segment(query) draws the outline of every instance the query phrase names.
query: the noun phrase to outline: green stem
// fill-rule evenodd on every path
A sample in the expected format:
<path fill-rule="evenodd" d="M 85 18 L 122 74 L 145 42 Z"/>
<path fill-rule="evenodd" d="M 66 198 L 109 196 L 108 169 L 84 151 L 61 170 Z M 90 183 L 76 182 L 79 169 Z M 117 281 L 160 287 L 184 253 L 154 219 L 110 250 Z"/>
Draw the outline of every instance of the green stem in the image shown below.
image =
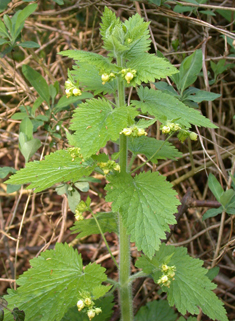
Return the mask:
<path fill-rule="evenodd" d="M 133 321 L 134 319 L 133 315 L 132 292 L 132 286 L 129 280 L 131 270 L 130 267 L 130 242 L 128 234 L 126 229 L 123 223 L 123 219 L 121 213 L 118 213 L 119 217 L 119 300 L 121 312 L 121 321 Z M 127 158 L 128 154 L 127 145 L 127 137 L 121 133 L 120 138 L 120 146 L 119 164 L 121 169 L 121 173 L 127 173 Z M 125 106 L 125 88 L 123 80 L 120 76 L 118 79 L 118 107 Z M 118 66 L 122 67 L 122 58 L 118 56 L 117 61 Z"/>
<path fill-rule="evenodd" d="M 94 213 L 92 211 L 91 213 L 97 225 L 102 237 L 109 252 L 111 257 L 112 258 L 114 262 L 118 269 L 119 267 L 111 251 L 106 239 L 99 223 Z"/>

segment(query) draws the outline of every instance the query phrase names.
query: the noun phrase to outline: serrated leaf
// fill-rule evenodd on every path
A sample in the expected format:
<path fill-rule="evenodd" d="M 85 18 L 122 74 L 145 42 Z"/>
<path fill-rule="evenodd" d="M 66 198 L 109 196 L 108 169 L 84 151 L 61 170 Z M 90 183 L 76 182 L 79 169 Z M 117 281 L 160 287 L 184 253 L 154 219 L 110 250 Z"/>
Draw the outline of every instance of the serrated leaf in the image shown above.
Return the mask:
<path fill-rule="evenodd" d="M 100 29 L 100 33 L 102 37 L 103 41 L 104 41 L 111 35 L 114 28 L 121 25 L 120 19 L 116 17 L 115 13 L 111 11 L 108 7 L 105 7 L 101 20 L 102 20 L 102 23 L 100 24 L 101 28 Z"/>
<path fill-rule="evenodd" d="M 136 75 L 129 84 L 133 86 L 138 85 L 139 85 L 143 82 L 146 83 L 153 82 L 157 79 L 165 78 L 166 76 L 170 76 L 173 74 L 178 73 L 178 71 L 173 65 L 172 66 L 168 60 L 161 58 L 158 57 L 152 54 L 144 53 L 141 56 L 141 60 L 139 57 L 135 57 L 131 59 L 127 62 L 127 68 L 132 68 L 130 69 L 136 70 Z"/>
<path fill-rule="evenodd" d="M 215 197 L 218 202 L 220 202 L 220 198 L 221 196 L 224 192 L 223 188 L 222 187 L 216 178 L 212 173 L 210 173 L 208 179 L 208 185 L 211 191 Z"/>
<path fill-rule="evenodd" d="M 149 302 L 144 306 L 140 308 L 140 309 L 136 315 L 134 320 L 137 321 L 175 321 L 177 317 L 177 315 L 174 311 L 174 309 L 169 306 L 168 302 L 163 300 L 158 300 L 160 301 L 155 301 Z"/>
<path fill-rule="evenodd" d="M 115 68 L 115 65 L 111 63 L 109 58 L 104 57 L 101 55 L 91 52 L 79 50 L 68 50 L 66 51 L 65 51 L 58 53 L 63 56 L 68 56 L 66 57 L 72 58 L 76 61 L 83 63 L 87 63 L 87 64 L 95 66 L 96 68 L 103 69 L 108 73 Z"/>
<path fill-rule="evenodd" d="M 47 84 L 46 80 L 35 70 L 31 68 L 31 67 L 27 65 L 23 65 L 22 67 L 22 71 L 24 75 L 26 78 L 35 89 L 38 92 L 39 96 L 49 104 L 50 100 L 49 87 Z"/>
<path fill-rule="evenodd" d="M 138 250 L 142 250 L 149 257 L 153 257 L 155 250 L 158 250 L 161 240 L 166 238 L 165 232 L 170 230 L 168 225 L 176 223 L 174 215 L 180 202 L 176 198 L 176 192 L 171 188 L 171 184 L 165 180 L 165 177 L 161 176 L 156 171 L 155 173 L 147 172 L 140 174 L 133 179 L 131 175 L 122 173 L 108 177 L 110 182 L 106 187 L 107 192 L 106 201 L 111 202 L 113 211 L 120 211 L 123 218 L 123 221 L 129 235 L 131 235 L 131 241 L 135 242 Z"/>
<path fill-rule="evenodd" d="M 169 288 L 164 286 L 162 289 L 167 293 L 167 299 L 171 307 L 175 305 L 179 312 L 185 315 L 187 311 L 192 314 L 199 314 L 199 306 L 203 312 L 213 320 L 228 321 L 225 310 L 222 303 L 212 291 L 216 288 L 215 284 L 211 282 L 207 276 L 207 270 L 201 266 L 204 264 L 201 260 L 192 258 L 188 255 L 186 248 L 180 247 L 168 246 L 162 243 L 159 250 L 155 255 L 152 260 L 144 256 L 143 256 L 137 261 L 136 266 L 143 269 L 144 273 L 151 273 L 156 284 L 162 274 L 160 269 L 162 264 L 165 264 L 165 257 L 172 256 L 167 266 L 175 266 L 176 268 L 174 279 L 171 282 Z"/>
<path fill-rule="evenodd" d="M 128 149 L 133 153 L 136 155 L 139 154 L 143 154 L 148 158 L 152 157 L 156 152 L 156 155 L 150 160 L 153 162 L 157 162 L 158 159 L 175 159 L 182 156 L 182 154 L 171 144 L 170 143 L 154 139 L 154 138 L 142 136 L 143 137 L 130 137 L 128 140 Z"/>
<path fill-rule="evenodd" d="M 16 174 L 11 176 L 9 180 L 5 183 L 16 184 L 21 184 L 32 183 L 26 188 L 28 189 L 35 188 L 34 192 L 38 192 L 50 187 L 57 183 L 70 181 L 75 182 L 80 178 L 85 175 L 89 175 L 93 170 L 95 166 L 93 161 L 89 159 L 82 163 L 80 158 L 75 158 L 73 162 L 70 153 L 66 150 L 59 150 L 45 157 L 45 160 L 31 162 L 26 164 L 26 167 L 17 172 Z"/>
<path fill-rule="evenodd" d="M 216 126 L 210 122 L 210 120 L 201 115 L 199 111 L 188 107 L 184 104 L 174 97 L 156 90 L 141 86 L 138 91 L 138 95 L 141 101 L 132 101 L 133 104 L 142 110 L 143 113 L 147 113 L 153 115 L 161 121 L 165 121 L 166 118 L 170 120 L 173 119 L 179 119 L 177 122 L 189 128 L 191 123 L 198 126 L 203 126 L 211 128 L 216 128 Z"/>
<path fill-rule="evenodd" d="M 98 227 L 93 217 L 89 219 L 85 219 L 81 221 L 76 221 L 74 225 L 70 230 L 71 230 L 73 234 L 78 233 L 79 233 L 77 237 L 75 238 L 83 238 L 83 237 L 95 234 L 100 234 L 99 228 Z M 95 214 L 98 221 L 103 232 L 103 233 L 108 232 L 116 232 L 116 234 L 118 230 L 117 225 L 117 219 L 115 214 L 111 212 L 107 212 L 105 213 L 101 213 Z"/>
<path fill-rule="evenodd" d="M 16 283 L 21 286 L 16 291 L 8 290 L 9 295 L 6 295 L 5 298 L 8 302 L 8 308 L 12 309 L 16 304 L 19 309 L 25 310 L 26 320 L 43 321 L 60 321 L 68 309 L 76 305 L 79 295 L 79 291 L 86 291 L 92 293 L 94 288 L 101 285 L 107 278 L 104 268 L 96 264 L 90 264 L 83 268 L 81 254 L 78 255 L 77 251 L 65 244 L 57 243 L 54 250 L 48 250 L 44 252 L 37 258 L 32 259 L 30 263 L 32 267 L 21 275 Z M 6 312 L 6 321 L 13 320 L 9 312 Z M 104 287 L 108 291 L 110 287 L 102 286 L 102 293 Z"/>
<path fill-rule="evenodd" d="M 102 313 L 99 313 L 101 314 L 95 316 L 92 320 L 95 321 L 109 321 L 112 314 L 113 314 L 113 310 L 112 309 L 114 305 L 113 301 L 114 297 L 111 295 L 104 297 L 94 301 L 96 307 L 100 307 L 102 309 Z M 70 308 L 64 316 L 61 321 L 89 321 L 87 314 L 81 313 L 78 314 L 78 310 L 76 306 L 71 308 Z"/>
<path fill-rule="evenodd" d="M 204 214 L 202 219 L 203 221 L 209 218 L 217 216 L 217 215 L 222 213 L 224 209 L 223 208 L 222 206 L 218 208 L 214 208 L 209 210 L 204 213 L 206 214 Z"/>
<path fill-rule="evenodd" d="M 85 158 L 90 156 L 98 151 L 102 147 L 104 147 L 107 141 L 110 140 L 116 141 L 119 137 L 121 130 L 127 126 L 129 117 L 134 118 L 138 113 L 133 108 L 125 106 L 113 109 L 110 103 L 105 99 L 92 99 L 87 102 L 80 105 L 80 107 L 76 109 L 74 115 L 70 129 L 74 130 L 75 134 L 73 136 L 73 142 L 77 141 L 76 142 L 76 146 L 80 148 L 82 154 Z"/>

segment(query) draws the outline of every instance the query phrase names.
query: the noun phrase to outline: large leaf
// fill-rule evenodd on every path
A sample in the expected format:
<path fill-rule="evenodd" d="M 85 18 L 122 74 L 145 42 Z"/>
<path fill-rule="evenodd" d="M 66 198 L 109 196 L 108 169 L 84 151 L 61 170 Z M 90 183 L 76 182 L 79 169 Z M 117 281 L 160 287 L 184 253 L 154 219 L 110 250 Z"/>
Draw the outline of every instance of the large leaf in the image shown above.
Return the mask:
<path fill-rule="evenodd" d="M 169 306 L 168 302 L 163 300 L 158 300 L 160 301 L 155 301 L 149 302 L 144 306 L 140 308 L 140 309 L 136 315 L 134 320 L 137 321 L 176 321 L 177 315 L 174 311 L 174 309 Z"/>
<path fill-rule="evenodd" d="M 212 290 L 216 288 L 216 285 L 210 281 L 208 277 L 206 276 L 207 270 L 201 266 L 204 264 L 201 260 L 192 258 L 188 255 L 186 248 L 180 247 L 167 246 L 163 242 L 159 250 L 151 260 L 143 255 L 136 263 L 137 267 L 142 268 L 144 272 L 152 275 L 156 284 L 162 275 L 162 273 L 160 269 L 162 264 L 166 264 L 169 266 L 175 266 L 176 268 L 174 280 L 172 280 L 169 288 L 165 286 L 162 288 L 164 292 L 167 292 L 167 298 L 171 307 L 175 305 L 179 312 L 185 315 L 187 311 L 192 314 L 199 314 L 199 306 L 203 312 L 213 320 L 228 321 L 225 310 L 221 301 L 220 301 Z"/>
<path fill-rule="evenodd" d="M 108 192 L 106 197 L 106 201 L 111 202 L 113 211 L 120 211 L 127 231 L 131 236 L 131 241 L 135 242 L 138 250 L 142 250 L 147 256 L 152 257 L 154 254 L 155 250 L 158 250 L 161 240 L 166 238 L 165 232 L 170 230 L 168 225 L 176 223 L 174 215 L 180 202 L 176 198 L 176 192 L 171 188 L 171 184 L 165 181 L 165 177 L 161 176 L 156 172 L 155 173 L 148 172 L 140 174 L 133 179 L 130 174 L 117 174 L 109 177 L 110 182 L 105 188 Z"/>
<path fill-rule="evenodd" d="M 48 250 L 44 252 L 37 258 L 32 259 L 30 262 L 32 268 L 22 274 L 16 283 L 20 286 L 16 291 L 12 290 L 8 290 L 9 295 L 4 296 L 8 303 L 8 308 L 12 309 L 16 306 L 24 311 L 26 315 L 26 320 L 41 321 L 60 321 L 69 307 L 75 306 L 79 297 L 79 291 L 87 291 L 92 294 L 95 293 L 96 299 L 100 297 L 97 293 L 97 287 L 101 290 L 102 294 L 108 291 L 110 287 L 106 287 L 101 285 L 107 278 L 104 268 L 96 264 L 90 264 L 83 268 L 81 256 L 71 247 L 66 244 L 57 243 L 54 250 Z M 7 310 L 4 321 L 9 321 L 14 319 Z"/>
<path fill-rule="evenodd" d="M 210 172 L 208 179 L 208 185 L 211 191 L 217 200 L 219 202 L 220 202 L 220 198 L 221 196 L 224 192 L 223 188 L 222 187 L 218 181 L 217 180 L 215 176 L 211 173 Z"/>
<path fill-rule="evenodd" d="M 158 159 L 176 159 L 177 157 L 181 157 L 182 155 L 174 146 L 167 142 L 162 141 L 149 137 L 144 136 L 140 137 L 130 137 L 128 141 L 128 149 L 133 153 L 136 155 L 139 154 L 143 154 L 148 158 L 152 157 L 155 153 L 155 156 L 150 160 L 153 162 L 157 162 Z"/>
<path fill-rule="evenodd" d="M 38 92 L 39 96 L 49 104 L 50 100 L 49 87 L 46 81 L 38 72 L 27 65 L 23 65 L 22 67 L 22 71 L 24 75 L 26 78 L 35 89 Z"/>
<path fill-rule="evenodd" d="M 150 89 L 146 87 L 141 87 L 138 91 L 138 95 L 141 101 L 132 101 L 133 104 L 138 107 L 141 108 L 142 112 L 147 113 L 153 115 L 161 121 L 165 121 L 167 117 L 170 120 L 174 119 L 178 119 L 177 122 L 189 128 L 191 123 L 198 126 L 203 126 L 211 128 L 216 128 L 216 126 L 210 122 L 210 120 L 201 115 L 199 111 L 188 107 L 176 98 L 172 96 L 162 92 L 158 90 Z"/>
<path fill-rule="evenodd" d="M 134 118 L 138 113 L 133 108 L 125 106 L 113 109 L 111 105 L 107 100 L 103 99 L 92 99 L 87 102 L 80 105 L 80 107 L 76 109 L 74 115 L 70 129 L 74 130 L 76 132 L 73 136 L 73 145 L 76 140 L 76 146 L 82 149 L 81 150 L 82 155 L 86 158 L 97 152 L 102 147 L 104 147 L 107 141 L 110 140 L 116 141 L 119 137 L 121 130 L 127 126 L 129 117 Z"/>
<path fill-rule="evenodd" d="M 26 164 L 26 168 L 22 169 L 15 174 L 11 176 L 9 180 L 5 183 L 14 184 L 20 184 L 31 183 L 28 187 L 28 189 L 35 188 L 34 192 L 38 192 L 50 187 L 59 182 L 65 182 L 69 181 L 76 182 L 80 178 L 85 175 L 89 175 L 93 170 L 95 166 L 92 160 L 87 160 L 83 163 L 80 158 L 76 158 L 73 160 L 68 150 L 60 150 L 45 157 L 45 160 L 31 162 Z"/>
<path fill-rule="evenodd" d="M 169 76 L 173 74 L 178 73 L 178 70 L 172 65 L 171 65 L 169 61 L 163 58 L 158 57 L 152 54 L 144 53 L 141 56 L 141 58 L 137 57 L 131 58 L 127 63 L 127 67 L 136 70 L 136 75 L 130 83 L 132 85 L 140 85 L 142 81 L 143 82 L 147 83 L 149 82 L 153 82 L 157 79 L 166 78 L 164 77 Z"/>
<path fill-rule="evenodd" d="M 81 221 L 76 221 L 74 225 L 71 229 L 73 234 L 78 233 L 79 233 L 77 237 L 77 238 L 81 238 L 94 234 L 100 234 L 100 231 L 93 217 L 89 219 L 85 219 Z M 103 233 L 108 232 L 116 232 L 116 234 L 118 230 L 117 225 L 117 219 L 115 213 L 109 212 L 107 213 L 101 213 L 95 214 Z"/>

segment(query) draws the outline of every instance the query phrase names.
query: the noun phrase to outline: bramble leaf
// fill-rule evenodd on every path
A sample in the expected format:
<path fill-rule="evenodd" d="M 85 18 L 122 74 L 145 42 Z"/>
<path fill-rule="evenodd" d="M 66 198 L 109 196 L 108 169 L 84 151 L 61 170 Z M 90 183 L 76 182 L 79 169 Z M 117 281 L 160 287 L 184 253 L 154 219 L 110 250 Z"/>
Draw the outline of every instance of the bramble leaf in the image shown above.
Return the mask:
<path fill-rule="evenodd" d="M 199 111 L 188 107 L 176 98 L 172 96 L 153 89 L 145 88 L 141 86 L 138 91 L 138 95 L 141 101 L 132 101 L 133 105 L 134 105 L 141 109 L 143 113 L 147 113 L 153 115 L 161 121 L 165 121 L 167 117 L 167 119 L 178 119 L 177 122 L 189 128 L 191 123 L 198 126 L 203 126 L 211 128 L 216 128 L 216 126 L 210 122 L 210 120 L 201 115 Z"/>
<path fill-rule="evenodd" d="M 118 174 L 111 176 L 108 178 L 110 182 L 106 187 L 107 192 L 106 201 L 111 202 L 113 211 L 120 211 L 123 218 L 123 221 L 128 233 L 131 235 L 131 241 L 135 242 L 138 250 L 142 250 L 147 256 L 152 257 L 154 254 L 155 250 L 158 250 L 161 240 L 166 238 L 165 232 L 170 230 L 169 228 L 169 224 L 175 224 L 175 218 L 173 214 L 177 211 L 176 206 L 181 203 L 175 197 L 176 193 L 171 187 L 170 183 L 165 181 L 165 177 L 161 176 L 156 171 L 155 173 L 147 172 L 140 174 L 133 179 L 130 174 Z"/>
<path fill-rule="evenodd" d="M 134 320 L 137 321 L 176 321 L 177 315 L 174 311 L 174 309 L 170 307 L 167 301 L 163 300 L 157 300 L 159 301 L 154 300 L 156 301 L 149 302 L 144 306 L 142 306 L 136 315 Z"/>
<path fill-rule="evenodd" d="M 148 158 L 152 157 L 156 152 L 156 155 L 150 160 L 153 162 L 157 162 L 158 159 L 175 159 L 182 156 L 182 154 L 172 145 L 170 143 L 154 139 L 154 138 L 142 136 L 143 137 L 130 137 L 128 141 L 128 149 L 133 153 L 136 155 L 139 154 L 143 154 Z"/>
<path fill-rule="evenodd" d="M 207 270 L 202 267 L 203 261 L 192 258 L 187 254 L 186 248 L 180 247 L 168 246 L 162 243 L 159 250 L 151 260 L 143 255 L 137 261 L 136 266 L 143 269 L 144 272 L 152 275 L 155 283 L 157 283 L 162 274 L 161 269 L 161 265 L 165 263 L 166 258 L 168 258 L 167 266 L 175 266 L 176 269 L 174 278 L 171 282 L 169 288 L 163 285 L 162 290 L 167 293 L 167 299 L 171 307 L 175 305 L 179 312 L 184 315 L 187 311 L 192 314 L 199 314 L 199 306 L 203 312 L 213 320 L 228 321 L 223 304 L 212 291 L 216 288 L 215 284 L 211 282 L 207 276 Z"/>
<path fill-rule="evenodd" d="M 82 104 L 75 111 L 70 128 L 76 132 L 72 137 L 73 143 L 72 145 L 76 144 L 77 147 L 81 148 L 81 153 L 85 158 L 90 156 L 95 153 L 102 147 L 104 147 L 107 141 L 110 140 L 116 141 L 119 137 L 121 130 L 127 126 L 129 117 L 133 118 L 139 113 L 131 107 L 127 107 L 125 106 L 113 109 L 111 105 L 107 100 L 103 99 L 92 99 Z"/>
<path fill-rule="evenodd" d="M 8 303 L 8 308 L 12 309 L 16 306 L 24 311 L 26 315 L 26 320 L 42 321 L 61 320 L 68 308 L 75 306 L 79 296 L 79 291 L 86 291 L 93 294 L 93 289 L 97 287 L 102 287 L 102 292 L 105 287 L 107 292 L 110 288 L 100 284 L 105 281 L 107 277 L 104 268 L 96 264 L 90 264 L 83 268 L 81 254 L 78 255 L 77 251 L 65 244 L 57 243 L 54 250 L 48 250 L 44 252 L 37 258 L 32 259 L 30 263 L 32 267 L 21 275 L 16 283 L 21 286 L 15 291 L 10 289 L 5 297 Z M 7 310 L 6 315 L 4 320 L 9 321 L 14 319 Z"/>
<path fill-rule="evenodd" d="M 9 180 L 6 181 L 7 184 L 21 184 L 32 183 L 26 188 L 29 189 L 35 188 L 34 192 L 38 192 L 43 190 L 52 186 L 56 183 L 70 181 L 75 182 L 83 176 L 89 175 L 93 170 L 95 166 L 94 162 L 90 159 L 86 160 L 85 162 L 81 162 L 81 159 L 77 157 L 73 160 L 68 150 L 59 150 L 45 157 L 45 160 L 39 161 L 30 162 L 26 164 L 26 167 L 20 170 L 15 174 L 11 176 Z"/>
<path fill-rule="evenodd" d="M 81 221 L 77 221 L 75 222 L 73 227 L 69 229 L 72 231 L 72 234 L 79 233 L 77 237 L 75 238 L 81 238 L 94 234 L 100 234 L 99 228 L 98 227 L 93 217 L 89 219 L 85 219 Z M 115 213 L 109 212 L 105 213 L 101 213 L 95 214 L 98 221 L 103 232 L 103 233 L 108 232 L 116 232 L 118 231 L 117 226 L 117 219 Z"/>

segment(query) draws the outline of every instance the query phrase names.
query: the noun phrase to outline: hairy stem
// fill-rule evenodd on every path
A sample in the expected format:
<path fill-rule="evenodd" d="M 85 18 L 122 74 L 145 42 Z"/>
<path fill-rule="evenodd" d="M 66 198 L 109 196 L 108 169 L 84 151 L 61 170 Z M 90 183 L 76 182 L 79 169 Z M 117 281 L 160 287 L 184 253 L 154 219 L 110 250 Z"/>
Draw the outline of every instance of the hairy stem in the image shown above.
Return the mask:
<path fill-rule="evenodd" d="M 126 229 L 123 224 L 123 220 L 121 215 L 119 211 L 119 297 L 121 313 L 121 321 L 133 321 L 132 291 L 131 282 L 129 282 L 130 272 L 130 241 Z M 127 137 L 121 133 L 120 138 L 120 154 L 119 161 L 121 172 L 127 172 Z M 123 81 L 120 76 L 118 80 L 118 106 L 125 106 L 125 89 Z M 117 62 L 118 66 L 122 67 L 122 58 L 118 56 Z"/>

